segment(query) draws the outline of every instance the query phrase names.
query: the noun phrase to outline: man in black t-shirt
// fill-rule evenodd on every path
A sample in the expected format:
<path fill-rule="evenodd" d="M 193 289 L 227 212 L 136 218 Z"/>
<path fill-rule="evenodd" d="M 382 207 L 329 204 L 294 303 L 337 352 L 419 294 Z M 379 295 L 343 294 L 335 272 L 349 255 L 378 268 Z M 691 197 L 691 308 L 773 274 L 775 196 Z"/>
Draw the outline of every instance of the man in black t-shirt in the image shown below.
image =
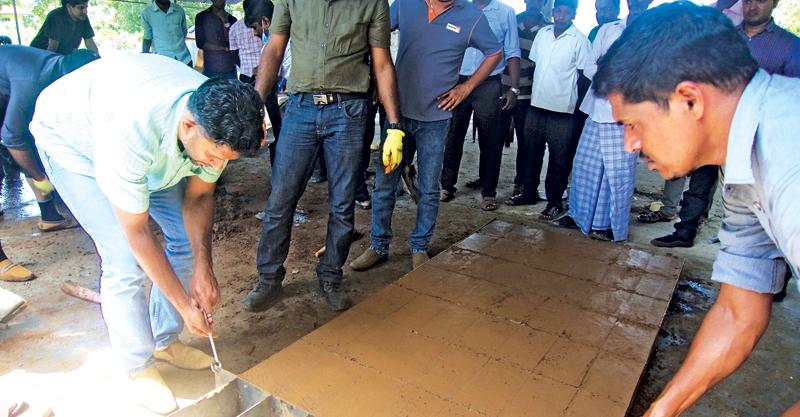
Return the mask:
<path fill-rule="evenodd" d="M 32 42 L 30 46 L 59 53 L 65 55 L 69 54 L 80 46 L 82 39 L 85 43 L 86 48 L 93 51 L 95 55 L 99 56 L 98 48 L 93 39 L 94 32 L 88 18 L 88 0 L 61 0 L 62 7 L 52 10 L 48 15 L 38 33 Z"/>

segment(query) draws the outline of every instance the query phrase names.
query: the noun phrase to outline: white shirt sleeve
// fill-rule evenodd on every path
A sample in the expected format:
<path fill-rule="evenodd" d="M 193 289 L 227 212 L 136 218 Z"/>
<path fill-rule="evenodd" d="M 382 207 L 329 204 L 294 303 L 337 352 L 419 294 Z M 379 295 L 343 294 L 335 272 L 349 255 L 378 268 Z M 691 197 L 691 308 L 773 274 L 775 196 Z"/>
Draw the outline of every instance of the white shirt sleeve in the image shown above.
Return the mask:
<path fill-rule="evenodd" d="M 576 52 L 576 66 L 578 70 L 585 70 L 592 58 L 592 50 L 591 45 L 588 40 L 585 36 L 581 35 L 579 38 L 578 45 Z"/>

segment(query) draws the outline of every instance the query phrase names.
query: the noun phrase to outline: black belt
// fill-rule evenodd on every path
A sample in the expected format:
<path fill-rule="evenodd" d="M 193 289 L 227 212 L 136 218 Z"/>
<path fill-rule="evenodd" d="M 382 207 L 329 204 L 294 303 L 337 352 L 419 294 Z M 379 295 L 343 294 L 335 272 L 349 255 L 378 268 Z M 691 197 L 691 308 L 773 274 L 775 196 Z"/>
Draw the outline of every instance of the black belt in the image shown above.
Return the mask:
<path fill-rule="evenodd" d="M 496 74 L 490 76 L 486 78 L 483 82 L 494 81 L 500 81 L 501 77 L 501 74 Z M 471 78 L 471 76 L 459 75 L 459 83 L 462 83 Z"/>
<path fill-rule="evenodd" d="M 309 101 L 316 105 L 324 105 L 351 100 L 360 99 L 367 99 L 367 93 L 299 93 L 301 96 L 301 100 L 305 101 Z"/>

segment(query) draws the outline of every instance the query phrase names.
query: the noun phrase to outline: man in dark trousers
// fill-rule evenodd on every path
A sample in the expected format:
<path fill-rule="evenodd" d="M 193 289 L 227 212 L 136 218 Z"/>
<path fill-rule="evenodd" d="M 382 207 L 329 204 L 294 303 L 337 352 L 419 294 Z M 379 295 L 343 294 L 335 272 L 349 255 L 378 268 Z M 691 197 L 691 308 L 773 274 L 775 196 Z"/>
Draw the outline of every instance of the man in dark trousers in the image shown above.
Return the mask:
<path fill-rule="evenodd" d="M 236 79 L 235 58 L 235 53 L 229 49 L 229 32 L 231 27 L 237 20 L 234 16 L 230 15 L 225 9 L 226 0 L 213 0 L 211 6 L 197 14 L 195 18 L 195 34 L 197 47 L 203 51 L 203 74 L 209 77 L 217 77 L 231 79 Z"/>
<path fill-rule="evenodd" d="M 98 47 L 94 41 L 94 32 L 88 17 L 88 0 L 61 0 L 62 6 L 51 11 L 47 16 L 42 26 L 30 46 L 66 55 L 79 48 L 82 40 L 85 44 L 86 48 L 92 51 L 99 57 Z"/>
<path fill-rule="evenodd" d="M 343 266 L 349 252 L 354 225 L 354 208 L 356 177 L 360 174 L 362 145 L 369 112 L 370 67 L 365 56 L 371 54 L 371 64 L 380 98 L 387 112 L 389 145 L 384 146 L 383 163 L 392 171 L 400 164 L 404 132 L 401 126 L 394 66 L 390 55 L 389 6 L 385 0 L 333 0 L 316 3 L 313 7 L 291 0 L 277 0 L 275 4 L 268 45 L 263 50 L 256 77 L 256 89 L 263 99 L 273 87 L 290 37 L 292 54 L 292 66 L 287 88 L 290 94 L 272 168 L 271 189 L 264 215 L 257 256 L 258 282 L 243 302 L 248 311 L 263 311 L 279 300 L 286 271 L 283 265 L 289 250 L 293 214 L 311 175 L 315 159 L 322 151 L 328 170 L 328 185 L 330 208 L 325 251 L 316 269 L 320 294 L 330 308 L 337 311 L 349 308 L 352 303 L 342 286 Z"/>

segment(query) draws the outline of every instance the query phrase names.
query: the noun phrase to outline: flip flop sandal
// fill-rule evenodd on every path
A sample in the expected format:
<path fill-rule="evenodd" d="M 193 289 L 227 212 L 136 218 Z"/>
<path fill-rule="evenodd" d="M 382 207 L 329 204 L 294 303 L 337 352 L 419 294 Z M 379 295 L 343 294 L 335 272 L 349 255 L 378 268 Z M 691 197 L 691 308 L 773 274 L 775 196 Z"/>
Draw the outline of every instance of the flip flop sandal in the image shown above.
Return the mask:
<path fill-rule="evenodd" d="M 497 209 L 496 201 L 492 198 L 484 198 L 480 206 L 482 210 L 487 211 L 493 211 Z"/>
<path fill-rule="evenodd" d="M 371 199 L 366 199 L 368 200 L 361 201 L 355 200 L 355 205 L 361 209 L 366 210 L 370 210 L 372 206 L 371 203 Z"/>
<path fill-rule="evenodd" d="M 675 216 L 668 216 L 664 214 L 660 211 L 651 211 L 649 210 L 641 213 L 637 216 L 637 220 L 642 223 L 649 223 L 668 222 L 673 220 Z"/>
<path fill-rule="evenodd" d="M 77 227 L 78 225 L 77 221 L 71 218 L 66 218 L 63 220 L 58 222 L 42 221 L 38 222 L 38 227 L 41 232 L 51 232 L 69 229 Z"/>

